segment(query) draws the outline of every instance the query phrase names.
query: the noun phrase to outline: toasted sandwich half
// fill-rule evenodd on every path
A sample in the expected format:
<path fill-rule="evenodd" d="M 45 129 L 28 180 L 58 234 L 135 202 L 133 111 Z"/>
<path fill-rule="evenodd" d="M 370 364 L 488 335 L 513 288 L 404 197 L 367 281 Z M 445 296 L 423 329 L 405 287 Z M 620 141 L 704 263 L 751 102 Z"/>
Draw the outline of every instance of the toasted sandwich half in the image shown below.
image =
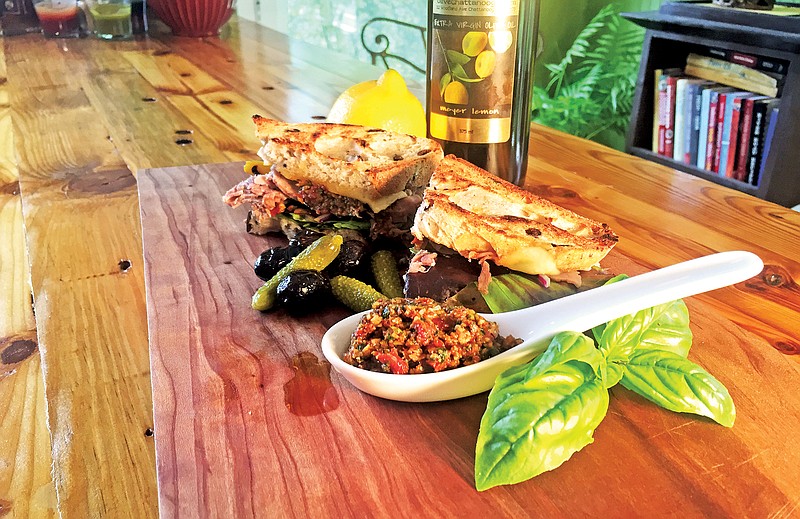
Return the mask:
<path fill-rule="evenodd" d="M 439 164 L 432 176 L 416 215 L 411 231 L 420 252 L 412 260 L 409 273 L 425 272 L 436 263 L 436 255 L 459 255 L 480 265 L 479 289 L 484 292 L 491 278 L 489 269 L 491 264 L 527 274 L 541 275 L 579 283 L 578 272 L 590 269 L 602 260 L 618 241 L 618 237 L 607 225 L 576 214 L 501 179 L 461 159 L 448 155 Z"/>
<path fill-rule="evenodd" d="M 299 228 L 321 232 L 344 229 L 353 229 L 376 235 L 398 237 L 407 236 L 423 191 L 442 156 L 441 146 L 435 141 L 373 128 L 341 124 L 321 123 L 289 124 L 255 115 L 253 119 L 263 146 L 258 152 L 268 170 L 265 174 L 255 173 L 229 190 L 223 197 L 224 202 L 233 207 L 249 203 L 248 231 L 257 234 L 281 230 L 291 237 Z"/>

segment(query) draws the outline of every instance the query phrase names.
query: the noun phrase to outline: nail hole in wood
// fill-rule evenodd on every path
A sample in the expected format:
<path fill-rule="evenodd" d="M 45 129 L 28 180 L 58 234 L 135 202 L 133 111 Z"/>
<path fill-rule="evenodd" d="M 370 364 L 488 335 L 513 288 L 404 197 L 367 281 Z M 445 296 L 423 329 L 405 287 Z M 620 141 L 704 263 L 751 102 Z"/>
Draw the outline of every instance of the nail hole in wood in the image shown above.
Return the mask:
<path fill-rule="evenodd" d="M 148 428 L 144 431 L 144 435 L 147 437 L 152 437 L 154 433 L 153 429 L 152 428 Z"/>
<path fill-rule="evenodd" d="M 183 146 L 188 145 L 193 143 L 193 139 L 183 138 L 181 139 L 179 139 L 175 140 L 175 143 L 181 146 Z"/>
<path fill-rule="evenodd" d="M 189 135 L 193 133 L 193 130 L 182 129 L 180 130 L 176 130 L 174 133 L 178 135 Z"/>
<path fill-rule="evenodd" d="M 123 259 L 118 262 L 118 266 L 121 272 L 126 272 L 130 269 L 132 265 L 130 261 L 126 259 Z"/>
<path fill-rule="evenodd" d="M 143 97 L 141 101 L 149 103 L 156 102 L 156 99 L 152 97 Z"/>
<path fill-rule="evenodd" d="M 0 352 L 0 361 L 3 364 L 14 364 L 24 360 L 33 354 L 37 347 L 37 343 L 28 339 L 13 340 L 13 342 Z"/>
<path fill-rule="evenodd" d="M 191 77 L 192 74 L 187 72 L 185 72 L 180 74 L 180 77 Z"/>

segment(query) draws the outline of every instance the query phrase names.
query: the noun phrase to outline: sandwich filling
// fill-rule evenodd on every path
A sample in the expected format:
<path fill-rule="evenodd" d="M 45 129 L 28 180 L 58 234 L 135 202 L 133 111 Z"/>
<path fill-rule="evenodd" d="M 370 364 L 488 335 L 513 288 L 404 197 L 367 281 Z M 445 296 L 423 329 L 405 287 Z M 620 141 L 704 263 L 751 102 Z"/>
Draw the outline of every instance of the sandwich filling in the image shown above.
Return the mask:
<path fill-rule="evenodd" d="M 282 229 L 299 228 L 321 232 L 346 229 L 368 232 L 372 239 L 379 236 L 402 239 L 408 242 L 411 238 L 409 232 L 415 212 L 421 201 L 420 194 L 408 193 L 384 210 L 376 213 L 365 203 L 355 199 L 330 192 L 322 186 L 305 181 L 295 181 L 287 179 L 273 166 L 267 174 L 254 174 L 230 189 L 222 198 L 225 203 L 234 208 L 244 204 L 250 204 L 251 218 L 262 225 L 271 220 L 278 220 Z"/>
<path fill-rule="evenodd" d="M 440 301 L 444 301 L 454 296 L 468 285 L 475 282 L 477 288 L 482 294 L 486 294 L 493 275 L 509 274 L 512 270 L 497 264 L 487 255 L 466 258 L 455 251 L 427 240 L 414 240 L 415 253 L 410 260 L 408 270 L 405 276 L 405 288 L 404 292 L 406 297 L 428 297 Z M 536 279 L 545 288 L 549 288 L 551 282 L 568 283 L 579 289 L 582 284 L 581 274 L 577 270 L 553 275 L 538 274 Z"/>

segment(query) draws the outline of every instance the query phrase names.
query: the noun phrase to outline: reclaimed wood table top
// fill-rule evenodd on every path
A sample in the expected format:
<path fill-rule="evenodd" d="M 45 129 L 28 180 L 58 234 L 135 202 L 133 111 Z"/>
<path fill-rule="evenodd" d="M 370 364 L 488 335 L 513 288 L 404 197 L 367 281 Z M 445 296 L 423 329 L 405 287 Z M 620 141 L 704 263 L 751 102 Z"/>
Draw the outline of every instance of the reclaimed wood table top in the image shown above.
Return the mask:
<path fill-rule="evenodd" d="M 247 22 L 233 22 L 220 38 L 188 39 L 159 34 L 138 41 L 46 40 L 34 35 L 2 39 L 0 71 L 0 293 L 0 374 L 0 403 L 6 410 L 0 422 L 0 512 L 17 517 L 146 517 L 201 514 L 282 515 L 331 511 L 318 500 L 332 496 L 289 478 L 307 470 L 319 473 L 323 446 L 292 458 L 292 471 L 269 467 L 290 488 L 304 487 L 308 498 L 286 499 L 281 509 L 205 501 L 214 486 L 231 480 L 189 477 L 196 486 L 180 493 L 157 481 L 156 457 L 172 460 L 177 471 L 230 470 L 247 462 L 231 447 L 228 458 L 206 459 L 207 467 L 179 455 L 189 447 L 163 450 L 177 436 L 155 427 L 139 189 L 166 181 L 180 166 L 233 178 L 231 163 L 252 159 L 257 145 L 249 119 L 253 112 L 289 121 L 308 121 L 325 115 L 337 94 L 355 82 L 377 76 L 377 69 L 346 60 Z M 797 465 L 784 443 L 800 430 L 795 413 L 800 403 L 792 384 L 800 373 L 795 354 L 800 352 L 800 213 L 586 141 L 535 125 L 526 187 L 582 214 L 608 223 L 622 237 L 614 253 L 642 269 L 652 269 L 717 251 L 741 249 L 757 253 L 767 265 L 761 275 L 736 286 L 692 298 L 697 355 L 728 385 L 748 419 L 727 430 L 706 421 L 669 417 L 648 409 L 654 422 L 628 424 L 636 399 L 621 402 L 605 436 L 586 449 L 583 463 L 599 464 L 598 456 L 630 441 L 656 437 L 652 451 L 664 454 L 680 473 L 695 471 L 713 483 L 684 479 L 659 480 L 656 471 L 639 474 L 642 484 L 660 484 L 683 496 L 685 515 L 747 515 L 788 517 L 797 511 L 800 488 Z M 447 488 L 469 493 L 470 439 L 481 413 L 477 397 L 441 407 L 442 424 L 436 429 L 425 416 L 436 408 L 368 403 L 336 375 L 332 376 L 341 402 L 330 427 L 356 434 L 357 410 L 374 412 L 363 417 L 376 435 L 400 430 L 374 428 L 375 420 L 397 412 L 437 437 L 451 432 L 457 440 L 426 468 L 426 460 L 370 480 L 409 487 L 402 477 L 427 480 L 435 473 Z M 589 484 L 567 465 L 542 482 L 544 494 L 525 484 L 485 493 L 516 515 L 570 515 L 560 505 L 559 477 Z M 730 452 L 717 465 L 684 467 L 689 458 L 710 462 L 705 453 L 716 441 Z M 373 487 L 356 502 L 369 509 L 381 498 L 400 506 L 413 495 L 384 496 Z M 615 470 L 625 470 L 627 460 L 641 471 L 656 465 L 659 458 L 647 459 L 614 459 Z M 295 330 L 305 340 L 313 340 L 328 322 Z M 519 507 L 527 495 L 535 496 L 539 509 Z M 439 512 L 453 511 L 460 501 L 449 497 Z M 340 516 L 371 510 L 342 507 Z M 264 408 L 276 420 L 298 420 Z M 333 479 L 357 473 L 331 471 Z M 200 423 L 196 438 L 210 434 Z M 609 477 L 606 484 L 632 479 Z M 310 422 L 300 426 L 315 434 Z"/>

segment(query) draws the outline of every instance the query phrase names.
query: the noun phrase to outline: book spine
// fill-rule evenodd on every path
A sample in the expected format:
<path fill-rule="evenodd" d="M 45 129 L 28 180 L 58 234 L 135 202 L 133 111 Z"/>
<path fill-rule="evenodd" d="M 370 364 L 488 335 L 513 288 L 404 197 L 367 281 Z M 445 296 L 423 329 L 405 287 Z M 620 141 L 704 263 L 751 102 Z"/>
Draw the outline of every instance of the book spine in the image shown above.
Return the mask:
<path fill-rule="evenodd" d="M 667 78 L 665 123 L 664 152 L 664 156 L 672 157 L 674 152 L 674 130 L 677 77 L 671 76 Z"/>
<path fill-rule="evenodd" d="M 700 126 L 698 136 L 697 156 L 695 164 L 699 169 L 705 169 L 706 163 L 706 151 L 708 132 L 708 126 L 710 102 L 712 91 L 710 88 L 703 91 L 701 97 L 700 120 Z"/>
<path fill-rule="evenodd" d="M 779 107 L 777 106 L 772 108 L 768 118 L 768 124 L 764 142 L 763 150 L 761 154 L 761 162 L 758 177 L 759 181 L 763 176 L 765 167 L 770 152 L 771 144 L 773 140 L 779 112 Z"/>
<path fill-rule="evenodd" d="M 682 162 L 683 160 L 685 137 L 685 107 L 687 79 L 678 79 L 676 83 L 675 94 L 675 103 L 674 112 L 675 116 L 673 136 L 673 152 L 672 157 L 674 161 Z"/>
<path fill-rule="evenodd" d="M 712 92 L 709 107 L 707 133 L 707 141 L 705 153 L 705 159 L 704 170 L 713 171 L 713 161 L 716 143 L 716 133 L 717 119 L 719 96 L 719 92 Z"/>
<path fill-rule="evenodd" d="M 667 109 L 668 105 L 667 82 L 667 77 L 662 73 L 658 82 L 659 88 L 659 93 L 658 114 L 659 118 L 658 135 L 658 149 L 657 151 L 659 155 L 665 155 Z"/>
<path fill-rule="evenodd" d="M 725 168 L 720 173 L 729 178 L 733 178 L 734 174 L 738 138 L 740 133 L 740 118 L 742 97 L 735 97 L 733 101 L 731 112 L 730 123 L 726 123 L 727 127 L 728 137 L 725 152 Z"/>
<path fill-rule="evenodd" d="M 717 116 L 715 136 L 716 141 L 712 163 L 712 172 L 719 173 L 720 160 L 721 156 L 722 145 L 726 108 L 728 94 L 722 93 L 719 97 L 717 111 Z"/>
<path fill-rule="evenodd" d="M 751 137 L 754 99 L 743 99 L 740 117 L 741 121 L 741 133 L 738 146 L 735 170 L 733 177 L 737 180 L 742 181 L 746 180 L 747 162 L 749 154 L 749 148 Z"/>
<path fill-rule="evenodd" d="M 748 158 L 747 169 L 747 183 L 756 186 L 758 183 L 759 159 L 763 146 L 764 121 L 766 114 L 766 104 L 763 102 L 758 102 L 754 104 L 753 113 L 750 150 Z"/>
<path fill-rule="evenodd" d="M 659 153 L 660 117 L 660 82 L 663 69 L 655 69 L 654 72 L 653 117 L 653 122 L 652 141 L 651 148 L 654 153 Z"/>
<path fill-rule="evenodd" d="M 695 106 L 699 93 L 700 85 L 696 83 L 691 83 L 687 87 L 685 102 L 685 112 L 684 117 L 686 129 L 684 133 L 684 141 L 682 162 L 685 164 L 694 164 L 692 153 L 692 149 L 693 143 L 696 151 L 696 139 L 697 141 L 696 129 L 699 125 L 699 121 L 695 124 Z"/>

